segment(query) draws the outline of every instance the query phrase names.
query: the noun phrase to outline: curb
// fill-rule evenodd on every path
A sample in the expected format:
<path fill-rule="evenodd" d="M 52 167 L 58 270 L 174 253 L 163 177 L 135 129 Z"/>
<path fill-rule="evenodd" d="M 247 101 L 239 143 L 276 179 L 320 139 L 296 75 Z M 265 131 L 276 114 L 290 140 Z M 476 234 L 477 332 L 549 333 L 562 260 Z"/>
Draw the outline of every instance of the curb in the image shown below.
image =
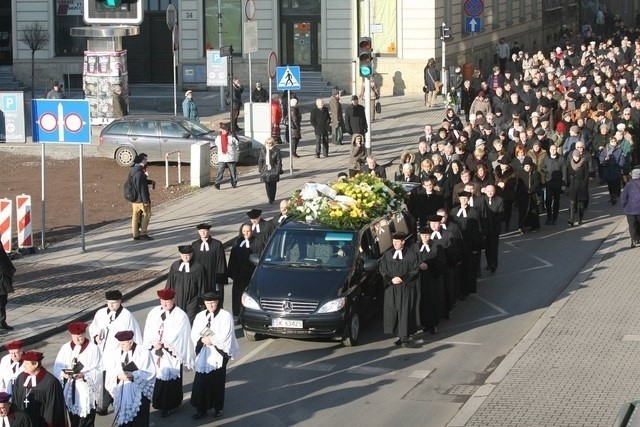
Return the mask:
<path fill-rule="evenodd" d="M 558 313 L 567 303 L 579 288 L 583 282 L 587 280 L 591 274 L 603 259 L 612 249 L 627 230 L 627 225 L 623 216 L 618 223 L 596 251 L 586 262 L 579 272 L 544 312 L 528 332 L 513 348 L 485 381 L 458 411 L 446 426 L 451 427 L 464 427 L 471 419 L 497 386 L 501 383 L 522 357 L 542 334 Z"/>

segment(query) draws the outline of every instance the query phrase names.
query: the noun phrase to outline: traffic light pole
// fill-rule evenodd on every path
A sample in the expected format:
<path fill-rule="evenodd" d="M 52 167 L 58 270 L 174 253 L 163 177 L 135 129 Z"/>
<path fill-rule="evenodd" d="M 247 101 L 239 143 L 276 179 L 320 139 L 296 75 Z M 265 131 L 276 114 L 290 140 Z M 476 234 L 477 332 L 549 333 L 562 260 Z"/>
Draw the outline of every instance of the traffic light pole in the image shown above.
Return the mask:
<path fill-rule="evenodd" d="M 363 83 L 365 86 L 364 95 L 365 93 L 365 116 L 368 127 L 365 137 L 365 146 L 367 155 L 371 155 L 372 153 L 371 128 L 372 130 L 371 115 L 371 83 L 370 79 L 373 78 L 373 71 L 369 77 L 365 77 Z M 364 0 L 364 36 L 371 38 L 370 4 L 370 0 Z M 373 50 L 371 50 L 371 56 L 372 70 L 374 70 L 373 63 Z"/>
<path fill-rule="evenodd" d="M 441 80 L 443 84 L 442 91 L 443 101 L 445 101 L 446 94 L 448 93 L 448 80 L 446 66 L 446 43 L 445 30 L 446 26 L 444 22 L 442 24 L 441 38 L 442 48 L 442 57 L 441 61 L 442 63 Z"/>

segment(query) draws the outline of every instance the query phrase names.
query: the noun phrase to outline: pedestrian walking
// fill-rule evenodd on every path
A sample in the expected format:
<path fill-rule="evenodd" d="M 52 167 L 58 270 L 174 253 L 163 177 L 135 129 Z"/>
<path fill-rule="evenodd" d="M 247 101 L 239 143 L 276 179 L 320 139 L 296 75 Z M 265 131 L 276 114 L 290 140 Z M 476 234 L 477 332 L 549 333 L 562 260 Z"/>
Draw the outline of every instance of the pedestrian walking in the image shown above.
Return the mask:
<path fill-rule="evenodd" d="M 190 337 L 191 331 L 189 319 L 186 313 L 175 304 L 175 291 L 171 289 L 163 289 L 156 292 L 160 300 L 160 305 L 153 308 L 148 314 L 146 318 L 144 333 L 144 348 L 151 350 L 156 366 L 156 374 L 152 400 L 153 407 L 161 411 L 161 417 L 166 418 L 177 408 L 181 405 L 183 398 L 183 370 L 192 370 L 194 366 L 195 355 Z"/>
<path fill-rule="evenodd" d="M 168 275 L 165 288 L 175 290 L 175 304 L 180 308 L 186 312 L 189 318 L 190 324 L 199 310 L 199 299 L 203 294 L 212 290 L 213 284 L 207 282 L 207 276 L 204 268 L 201 264 L 194 261 L 193 256 L 194 249 L 191 245 L 177 246 L 180 254 L 180 259 L 172 263 Z"/>
<path fill-rule="evenodd" d="M 504 201 L 501 197 L 496 195 L 496 188 L 492 185 L 487 185 L 484 190 L 485 203 L 489 226 L 485 238 L 485 256 L 487 264 L 486 269 L 493 273 L 496 271 L 498 265 L 499 245 L 499 237 L 504 219 Z"/>
<path fill-rule="evenodd" d="M 119 343 L 119 347 L 104 354 L 103 359 L 106 372 L 105 386 L 114 400 L 114 417 L 113 426 L 117 427 L 142 426 L 148 426 L 150 423 L 149 419 L 150 405 L 153 394 L 156 372 L 156 367 L 150 351 L 142 345 L 136 345 L 134 331 L 119 331 L 115 336 Z"/>
<path fill-rule="evenodd" d="M 368 79 L 364 79 L 361 86 L 359 98 L 363 101 L 365 98 L 366 84 L 369 84 L 371 88 L 370 103 L 369 107 L 370 109 L 370 116 L 371 122 L 374 122 L 376 118 L 376 103 L 379 103 L 380 96 L 380 92 L 376 82 L 375 78 L 372 77 Z"/>
<path fill-rule="evenodd" d="M 419 263 L 418 285 L 419 303 L 420 323 L 423 327 L 425 332 L 435 335 L 438 331 L 437 327 L 441 318 L 445 315 L 445 304 L 444 271 L 447 265 L 445 250 L 440 244 L 434 242 L 431 237 L 433 230 L 426 226 L 419 228 L 419 240 L 415 245 L 415 249 L 418 255 Z"/>
<path fill-rule="evenodd" d="M 342 106 L 340 102 L 341 94 L 338 89 L 332 89 L 332 95 L 329 102 L 329 109 L 330 113 L 331 127 L 332 143 L 336 145 L 342 145 L 343 134 L 345 127 L 343 112 Z"/>
<path fill-rule="evenodd" d="M 140 153 L 134 160 L 134 165 L 130 172 L 136 194 L 136 198 L 132 203 L 132 226 L 133 240 L 137 241 L 142 240 L 155 240 L 147 233 L 151 215 L 151 204 L 149 188 L 150 183 L 145 172 L 147 161 L 147 153 Z"/>
<path fill-rule="evenodd" d="M 384 322 L 384 333 L 398 338 L 394 343 L 395 345 L 410 346 L 410 335 L 416 332 L 419 322 L 417 285 L 419 261 L 416 251 L 405 247 L 407 237 L 406 233 L 398 232 L 392 235 L 392 247 L 381 256 L 379 270 L 382 276 L 385 290 L 383 310 Z"/>
<path fill-rule="evenodd" d="M 224 299 L 224 285 L 227 284 L 227 263 L 224 248 L 222 242 L 210 236 L 211 225 L 206 223 L 202 223 L 196 226 L 199 238 L 191 243 L 194 253 L 194 261 L 200 264 L 204 267 L 207 278 L 207 283 L 212 285 L 212 289 L 221 295 L 220 305 L 222 308 Z"/>
<path fill-rule="evenodd" d="M 57 81 L 54 81 L 52 85 L 52 89 L 47 93 L 46 98 L 47 99 L 63 99 L 64 95 L 62 91 L 61 86 Z"/>
<path fill-rule="evenodd" d="M 217 148 L 218 162 L 217 173 L 214 186 L 218 190 L 224 177 L 225 168 L 229 170 L 231 184 L 233 189 L 237 187 L 237 171 L 236 166 L 239 154 L 238 146 L 239 142 L 235 135 L 230 133 L 230 127 L 228 122 L 221 122 L 219 125 L 219 133 L 216 137 L 215 144 Z"/>
<path fill-rule="evenodd" d="M 506 65 L 509 58 L 511 54 L 511 50 L 509 46 L 504 37 L 502 37 L 497 44 L 495 50 L 496 57 L 498 61 L 501 74 L 504 74 L 506 69 Z"/>
<path fill-rule="evenodd" d="M 631 180 L 627 183 L 622 191 L 621 199 L 621 203 L 623 210 L 623 214 L 626 216 L 628 224 L 631 243 L 631 248 L 633 248 L 640 244 L 640 169 L 635 168 L 630 172 Z"/>
<path fill-rule="evenodd" d="M 365 108 L 359 104 L 358 96 L 354 95 L 351 98 L 351 104 L 346 109 L 344 119 L 346 131 L 350 135 L 356 134 L 365 135 L 368 131 Z"/>
<path fill-rule="evenodd" d="M 546 200 L 545 198 L 547 216 L 546 225 L 555 225 L 559 214 L 560 197 L 562 190 L 566 184 L 566 168 L 564 158 L 558 154 L 558 149 L 556 145 L 551 144 L 548 149 L 549 155 L 544 158 L 543 163 L 543 170 L 546 177 Z"/>
<path fill-rule="evenodd" d="M 423 90 L 425 93 L 425 104 L 427 107 L 431 107 L 435 104 L 439 89 L 438 85 L 441 84 L 440 79 L 440 73 L 436 67 L 436 63 L 434 58 L 430 58 L 427 63 L 424 69 L 424 83 Z"/>
<path fill-rule="evenodd" d="M 65 400 L 62 387 L 56 377 L 46 370 L 41 363 L 45 354 L 35 351 L 29 351 L 22 354 L 23 370 L 16 379 L 13 391 L 13 400 L 18 410 L 23 412 L 30 418 L 32 426 L 66 426 Z"/>
<path fill-rule="evenodd" d="M 540 225 L 538 213 L 539 204 L 537 198 L 538 191 L 541 187 L 541 180 L 539 172 L 534 169 L 534 162 L 530 157 L 526 156 L 523 162 L 523 169 L 517 173 L 518 180 L 516 184 L 515 196 L 518 207 L 519 216 L 518 223 L 518 230 L 522 235 L 525 231 L 525 227 L 530 226 L 532 231 L 539 229 Z"/>
<path fill-rule="evenodd" d="M 113 85 L 112 88 L 113 93 L 112 98 L 112 114 L 115 119 L 128 115 L 128 106 L 126 101 L 122 93 L 122 85 Z"/>
<path fill-rule="evenodd" d="M 621 189 L 622 170 L 625 165 L 625 157 L 619 145 L 616 136 L 611 136 L 608 143 L 604 149 L 600 150 L 599 155 L 599 161 L 603 169 L 603 178 L 607 184 L 611 205 L 615 205 L 620 195 Z"/>
<path fill-rule="evenodd" d="M 226 368 L 229 360 L 239 356 L 239 347 L 235 335 L 234 321 L 231 314 L 218 306 L 219 295 L 210 291 L 202 296 L 205 307 L 195 318 L 191 332 L 191 338 L 196 351 L 195 374 L 193 382 L 191 397 L 191 405 L 196 408 L 196 413 L 191 417 L 196 420 L 206 418 L 208 409 L 214 409 L 214 417 L 218 418 L 223 415 L 225 396 Z"/>
<path fill-rule="evenodd" d="M 95 425 L 96 405 L 102 385 L 102 365 L 100 349 L 86 337 L 87 324 L 83 322 L 73 322 L 68 325 L 67 329 L 72 339 L 65 343 L 59 351 L 54 363 L 53 374 L 60 381 L 64 391 L 64 396 L 71 427 L 89 427 Z"/>
<path fill-rule="evenodd" d="M 97 311 L 88 329 L 90 339 L 99 347 L 103 360 L 105 355 L 119 350 L 119 342 L 116 338 L 116 334 L 122 331 L 131 330 L 136 334 L 134 339 L 138 344 L 142 344 L 142 333 L 137 321 L 129 310 L 122 305 L 122 293 L 118 290 L 110 290 L 105 293 L 106 306 Z M 102 379 L 98 392 L 96 414 L 103 416 L 108 415 L 108 409 L 113 400 L 108 392 L 104 387 L 106 371 L 103 362 L 102 369 Z"/>
<path fill-rule="evenodd" d="M 290 129 L 288 120 L 286 123 L 290 133 L 289 137 L 292 145 L 292 156 L 295 158 L 300 158 L 299 154 L 297 153 L 298 145 L 301 139 L 301 114 L 298 107 L 298 102 L 297 98 L 292 98 L 290 104 Z"/>
<path fill-rule="evenodd" d="M 183 112 L 183 116 L 194 121 L 199 122 L 199 117 L 197 105 L 193 99 L 193 91 L 188 89 L 185 93 L 185 98 L 183 101 L 182 106 Z"/>
<path fill-rule="evenodd" d="M 235 319 L 239 316 L 241 308 L 241 300 L 242 294 L 249 285 L 252 276 L 256 266 L 251 262 L 249 258 L 251 254 L 260 254 L 264 248 L 263 242 L 255 237 L 250 225 L 246 224 L 242 226 L 242 235 L 237 238 L 232 247 L 229 258 L 229 276 L 233 279 L 232 292 L 232 312 Z"/>
<path fill-rule="evenodd" d="M 322 100 L 318 98 L 316 101 L 316 108 L 313 109 L 310 115 L 310 122 L 314 130 L 316 141 L 316 148 L 315 150 L 316 158 L 320 158 L 321 150 L 325 158 L 328 157 L 328 136 L 332 129 L 332 120 L 330 115 Z"/>
<path fill-rule="evenodd" d="M 277 94 L 273 94 L 271 102 L 271 137 L 275 140 L 277 144 L 282 144 L 281 134 L 281 130 L 280 126 L 283 118 L 283 114 L 279 96 Z"/>
<path fill-rule="evenodd" d="M 283 174 L 282 165 L 282 156 L 279 148 L 275 146 L 276 142 L 274 138 L 270 137 L 265 141 L 264 146 L 260 153 L 259 160 L 259 165 L 260 181 L 264 182 L 269 204 L 273 204 L 276 195 L 277 187 L 277 183 L 280 179 L 280 174 Z"/>
<path fill-rule="evenodd" d="M 255 87 L 252 92 L 252 102 L 265 103 L 269 101 L 269 95 L 267 90 L 263 88 L 261 82 L 256 82 Z"/>
<path fill-rule="evenodd" d="M 7 323 L 7 317 L 6 308 L 8 301 L 8 295 L 14 292 L 13 283 L 13 279 L 16 269 L 13 264 L 7 253 L 5 252 L 4 247 L 0 247 L 0 329 L 9 331 L 15 329 Z"/>
<path fill-rule="evenodd" d="M 238 125 L 238 121 L 240 110 L 242 107 L 242 96 L 244 89 L 241 83 L 239 78 L 235 77 L 232 82 L 231 92 L 227 94 L 227 104 L 231 103 L 232 121 L 232 133 L 235 133 L 235 131 L 243 131 Z"/>

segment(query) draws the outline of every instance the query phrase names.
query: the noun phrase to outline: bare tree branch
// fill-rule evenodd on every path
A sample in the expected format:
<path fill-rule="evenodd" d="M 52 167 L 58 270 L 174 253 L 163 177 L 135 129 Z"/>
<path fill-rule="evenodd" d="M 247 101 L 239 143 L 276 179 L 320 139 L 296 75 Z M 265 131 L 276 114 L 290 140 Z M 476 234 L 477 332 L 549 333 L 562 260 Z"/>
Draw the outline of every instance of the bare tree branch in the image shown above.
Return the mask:
<path fill-rule="evenodd" d="M 31 98 L 34 99 L 35 59 L 35 52 L 44 48 L 49 43 L 49 33 L 46 26 L 41 22 L 37 21 L 25 26 L 20 30 L 18 38 L 19 41 L 25 44 L 30 48 L 31 52 Z"/>

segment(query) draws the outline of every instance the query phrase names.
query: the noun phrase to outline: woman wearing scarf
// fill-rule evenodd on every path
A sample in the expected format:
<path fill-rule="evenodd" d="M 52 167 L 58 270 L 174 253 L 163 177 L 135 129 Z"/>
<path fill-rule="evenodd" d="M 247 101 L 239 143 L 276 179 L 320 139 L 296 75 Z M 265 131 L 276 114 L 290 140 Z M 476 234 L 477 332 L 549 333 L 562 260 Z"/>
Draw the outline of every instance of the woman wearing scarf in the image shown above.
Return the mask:
<path fill-rule="evenodd" d="M 261 150 L 259 158 L 259 164 L 260 180 L 265 183 L 265 187 L 269 203 L 273 204 L 275 197 L 280 174 L 282 173 L 282 158 L 280 150 L 275 145 L 275 139 L 271 137 L 265 141 L 264 148 Z"/>
<path fill-rule="evenodd" d="M 218 161 L 218 170 L 214 185 L 216 189 L 220 189 L 220 185 L 223 179 L 225 169 L 229 169 L 232 188 L 236 188 L 237 184 L 237 179 L 236 164 L 238 157 L 238 142 L 237 138 L 229 133 L 229 123 L 224 122 L 219 124 L 219 133 L 215 141 L 217 147 Z"/>
<path fill-rule="evenodd" d="M 581 155 L 578 150 L 574 150 L 567 162 L 566 170 L 567 184 L 566 193 L 570 200 L 570 216 L 568 222 L 569 226 L 573 227 L 576 217 L 576 212 L 578 217 L 578 224 L 582 224 L 586 202 L 588 199 L 589 166 L 586 157 Z"/>
<path fill-rule="evenodd" d="M 599 153 L 599 162 L 603 169 L 603 177 L 607 184 L 610 197 L 610 201 L 611 205 L 616 204 L 621 192 L 621 187 L 622 171 L 626 160 L 622 150 L 619 145 L 616 136 L 612 136 L 609 140 L 609 142 Z"/>

